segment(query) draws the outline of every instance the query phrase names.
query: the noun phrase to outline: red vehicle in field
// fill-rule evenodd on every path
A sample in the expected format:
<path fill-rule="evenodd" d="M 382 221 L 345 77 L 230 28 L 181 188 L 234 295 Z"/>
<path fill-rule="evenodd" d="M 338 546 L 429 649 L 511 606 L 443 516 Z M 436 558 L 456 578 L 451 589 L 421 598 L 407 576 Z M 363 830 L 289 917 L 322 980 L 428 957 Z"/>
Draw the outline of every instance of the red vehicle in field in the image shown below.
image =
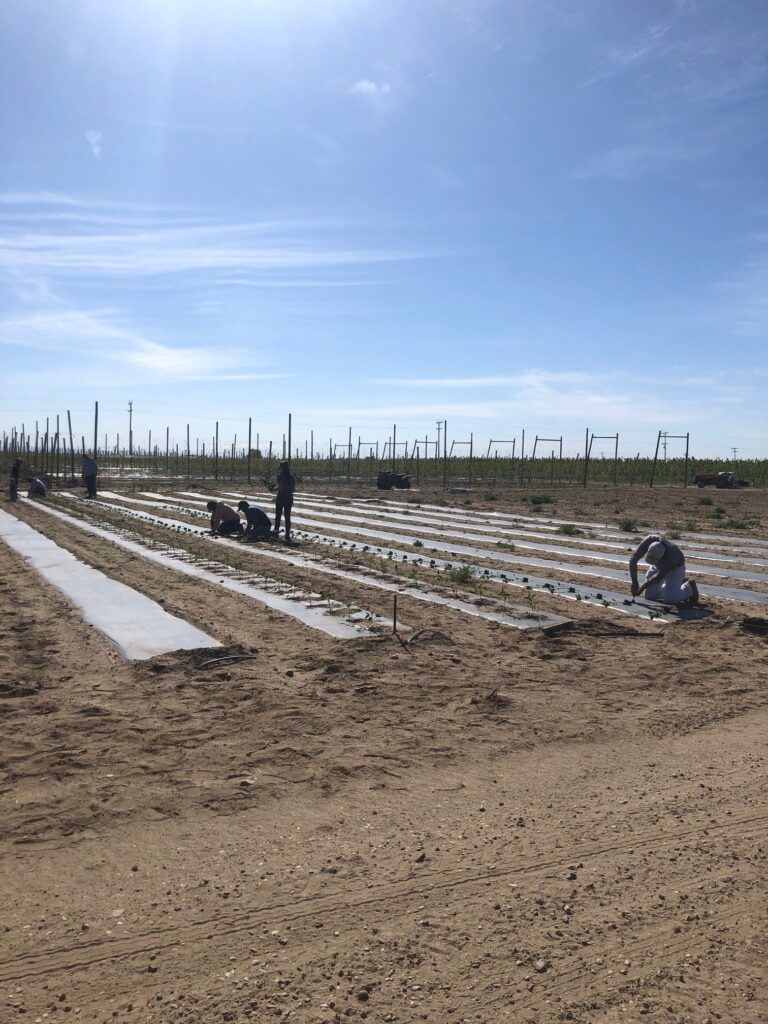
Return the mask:
<path fill-rule="evenodd" d="M 737 478 L 735 474 L 729 471 L 699 474 L 694 477 L 694 484 L 701 488 L 712 485 L 720 489 L 731 489 L 748 487 L 750 482 Z"/>

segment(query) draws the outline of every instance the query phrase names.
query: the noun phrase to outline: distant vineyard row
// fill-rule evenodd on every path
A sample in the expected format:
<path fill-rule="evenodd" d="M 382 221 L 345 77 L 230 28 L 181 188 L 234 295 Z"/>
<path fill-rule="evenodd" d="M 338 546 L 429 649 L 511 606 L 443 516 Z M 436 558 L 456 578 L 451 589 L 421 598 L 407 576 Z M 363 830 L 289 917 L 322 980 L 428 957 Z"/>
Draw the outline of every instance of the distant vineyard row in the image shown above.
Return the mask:
<path fill-rule="evenodd" d="M 413 485 L 469 484 L 518 485 L 541 483 L 584 485 L 584 458 L 538 458 L 453 456 L 446 458 L 401 458 L 383 461 L 370 457 L 313 457 L 292 459 L 292 470 L 298 481 L 360 479 L 373 482 L 381 468 L 409 474 Z M 279 460 L 277 456 L 265 457 L 241 450 L 217 456 L 191 454 L 175 449 L 167 453 L 99 454 L 100 475 L 121 477 L 158 476 L 255 482 L 272 479 Z M 587 483 L 649 486 L 654 471 L 652 458 L 603 458 L 591 458 L 587 470 Z M 768 487 L 768 459 L 732 460 L 689 458 L 686 481 L 692 486 L 696 474 L 730 470 L 756 487 Z M 79 456 L 72 460 L 70 453 L 42 453 L 27 455 L 28 472 L 63 478 L 79 475 Z M 655 463 L 655 484 L 683 484 L 686 477 L 685 458 L 660 459 Z"/>

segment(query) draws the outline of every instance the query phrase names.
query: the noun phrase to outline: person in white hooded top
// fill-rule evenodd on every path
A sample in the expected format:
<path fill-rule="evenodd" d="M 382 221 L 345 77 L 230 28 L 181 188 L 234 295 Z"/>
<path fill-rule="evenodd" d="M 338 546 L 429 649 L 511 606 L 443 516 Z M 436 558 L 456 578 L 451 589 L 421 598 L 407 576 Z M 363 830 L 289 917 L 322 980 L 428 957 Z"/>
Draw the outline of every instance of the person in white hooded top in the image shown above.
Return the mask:
<path fill-rule="evenodd" d="M 670 540 L 665 539 L 659 535 L 649 535 L 640 544 L 631 556 L 629 568 L 631 579 L 631 591 L 634 597 L 644 593 L 647 599 L 667 604 L 684 605 L 698 605 L 699 593 L 695 581 L 686 578 L 685 558 L 680 548 Z M 637 564 L 644 557 L 649 566 L 643 585 L 638 585 Z"/>

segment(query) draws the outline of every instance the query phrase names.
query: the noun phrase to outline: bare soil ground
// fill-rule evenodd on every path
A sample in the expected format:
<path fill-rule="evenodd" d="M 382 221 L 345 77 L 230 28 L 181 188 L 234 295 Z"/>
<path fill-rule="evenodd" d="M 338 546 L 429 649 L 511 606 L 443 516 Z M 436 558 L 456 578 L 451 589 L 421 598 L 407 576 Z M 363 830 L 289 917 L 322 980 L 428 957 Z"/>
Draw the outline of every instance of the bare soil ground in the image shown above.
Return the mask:
<path fill-rule="evenodd" d="M 0 828 L 3 944 L 0 953 L 0 1021 L 66 1020 L 206 1024 L 219 1021 L 371 1022 L 624 1021 L 754 1024 L 768 1020 L 768 809 L 768 640 L 743 631 L 744 607 L 712 600 L 710 619 L 668 627 L 553 600 L 552 610 L 574 616 L 574 628 L 556 635 L 516 631 L 402 598 L 401 616 L 409 625 L 436 628 L 405 649 L 393 637 L 338 642 L 201 581 L 193 582 L 48 517 L 30 505 L 5 506 L 61 544 L 218 638 L 225 650 L 180 653 L 128 665 L 10 550 L 0 546 Z M 613 523 L 623 516 L 662 528 L 696 515 L 700 531 L 734 533 L 720 519 L 749 520 L 745 536 L 768 537 L 768 502 L 763 492 L 537 490 L 555 498 L 541 513 Z M 421 493 L 422 499 L 522 513 L 526 492 Z M 386 613 L 389 599 L 367 592 L 366 604 Z M 204 665 L 233 653 L 250 659 Z"/>

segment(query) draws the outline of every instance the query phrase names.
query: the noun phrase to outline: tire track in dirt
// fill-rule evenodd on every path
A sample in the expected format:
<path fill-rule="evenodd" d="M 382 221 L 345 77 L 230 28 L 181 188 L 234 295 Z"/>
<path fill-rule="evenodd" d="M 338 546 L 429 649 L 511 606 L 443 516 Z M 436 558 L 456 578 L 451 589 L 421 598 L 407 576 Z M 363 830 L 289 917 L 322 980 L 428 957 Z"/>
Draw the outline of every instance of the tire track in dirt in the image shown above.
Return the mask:
<path fill-rule="evenodd" d="M 625 841 L 574 848 L 565 856 L 543 860 L 539 857 L 526 864 L 517 864 L 513 867 L 470 873 L 440 870 L 431 881 L 428 869 L 415 887 L 416 874 L 383 886 L 374 892 L 367 888 L 341 901 L 323 894 L 264 905 L 256 903 L 230 914 L 214 916 L 188 925 L 151 929 L 126 939 L 110 938 L 69 945 L 0 961 L 0 982 L 10 982 L 41 975 L 81 969 L 107 962 L 112 962 L 201 940 L 216 925 L 218 936 L 235 934 L 253 928 L 258 922 L 255 918 L 279 914 L 281 921 L 289 923 L 306 921 L 313 915 L 343 914 L 353 908 L 368 907 L 392 901 L 421 897 L 428 892 L 449 891 L 479 883 L 516 876 L 527 877 L 563 868 L 577 857 L 580 861 L 665 842 L 677 841 L 716 832 L 726 833 L 739 828 L 755 834 L 768 830 L 768 813 L 716 824 L 708 824 L 673 832 L 667 830 L 640 835 L 635 833 Z M 298 906 L 302 908 L 292 913 L 285 912 Z M 96 955 L 85 955 L 92 950 Z"/>

